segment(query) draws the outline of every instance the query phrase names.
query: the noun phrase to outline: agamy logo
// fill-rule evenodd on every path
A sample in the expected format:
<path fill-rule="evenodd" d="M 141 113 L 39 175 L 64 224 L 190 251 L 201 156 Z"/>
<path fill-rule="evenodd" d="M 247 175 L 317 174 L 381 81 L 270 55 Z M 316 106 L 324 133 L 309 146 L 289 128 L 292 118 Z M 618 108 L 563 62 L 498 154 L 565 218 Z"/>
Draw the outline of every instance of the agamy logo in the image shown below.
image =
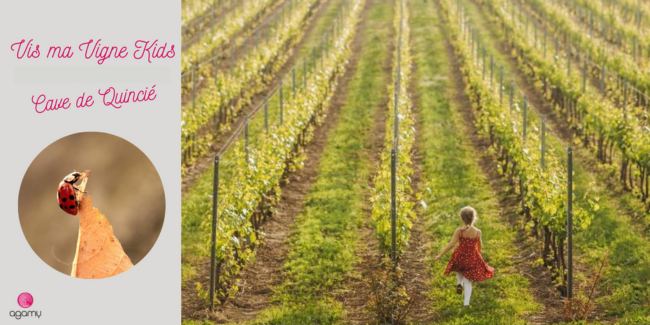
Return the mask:
<path fill-rule="evenodd" d="M 29 308 L 33 303 L 33 296 L 30 294 L 26 292 L 24 292 L 19 295 L 17 300 L 20 307 L 25 308 Z"/>
<path fill-rule="evenodd" d="M 41 311 L 34 311 L 32 310 L 28 311 L 24 310 L 22 311 L 19 310 L 15 311 L 10 311 L 9 313 L 10 317 L 14 317 L 18 320 L 25 317 L 32 317 L 36 316 L 36 317 L 40 318 L 42 313 Z M 25 292 L 19 295 L 17 301 L 19 306 L 23 308 L 28 308 L 32 306 L 34 300 L 32 294 Z"/>

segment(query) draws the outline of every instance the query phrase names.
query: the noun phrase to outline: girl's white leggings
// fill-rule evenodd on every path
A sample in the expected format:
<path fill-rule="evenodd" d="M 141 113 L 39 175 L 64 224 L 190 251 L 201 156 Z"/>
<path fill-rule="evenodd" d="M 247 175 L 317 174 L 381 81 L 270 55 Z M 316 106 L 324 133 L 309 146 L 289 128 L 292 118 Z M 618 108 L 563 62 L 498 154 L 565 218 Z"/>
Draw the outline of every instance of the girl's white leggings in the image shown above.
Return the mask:
<path fill-rule="evenodd" d="M 468 306 L 469 304 L 472 292 L 472 282 L 468 279 L 464 277 L 461 273 L 456 273 L 457 277 L 457 282 L 458 284 L 462 284 L 464 288 L 464 306 Z"/>

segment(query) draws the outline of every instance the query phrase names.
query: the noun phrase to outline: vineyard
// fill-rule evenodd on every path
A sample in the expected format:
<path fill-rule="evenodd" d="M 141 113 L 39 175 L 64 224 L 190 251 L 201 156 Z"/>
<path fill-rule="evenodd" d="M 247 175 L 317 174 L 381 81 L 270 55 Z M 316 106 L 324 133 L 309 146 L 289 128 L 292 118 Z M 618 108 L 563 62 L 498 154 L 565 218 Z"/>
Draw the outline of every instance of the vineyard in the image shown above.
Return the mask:
<path fill-rule="evenodd" d="M 650 324 L 650 75 L 650 2 L 642 0 L 182 0 L 182 106 L 181 113 L 182 241 L 181 272 L 182 324 Z M 474 283 L 470 306 L 463 307 L 463 295 L 456 294 L 456 277 L 443 274 L 451 254 L 435 259 L 462 224 L 458 211 L 469 204 L 479 213 L 476 226 L 482 230 L 482 258 L 497 271 L 490 280 Z"/>

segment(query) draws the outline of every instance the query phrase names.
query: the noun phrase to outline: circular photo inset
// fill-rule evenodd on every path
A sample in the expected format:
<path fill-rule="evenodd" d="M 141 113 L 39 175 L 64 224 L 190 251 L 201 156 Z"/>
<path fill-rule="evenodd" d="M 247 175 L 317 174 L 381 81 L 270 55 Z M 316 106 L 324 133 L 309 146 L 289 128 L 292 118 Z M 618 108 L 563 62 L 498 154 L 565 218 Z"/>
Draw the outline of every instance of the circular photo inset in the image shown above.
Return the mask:
<path fill-rule="evenodd" d="M 165 198 L 162 182 L 153 164 L 144 153 L 128 141 L 110 134 L 95 132 L 83 132 L 64 137 L 47 146 L 33 161 L 24 175 L 19 194 L 18 210 L 22 230 L 30 246 L 43 261 L 57 271 L 79 278 L 95 279 L 110 277 L 124 272 L 142 260 L 154 245 L 161 231 L 165 214 Z"/>

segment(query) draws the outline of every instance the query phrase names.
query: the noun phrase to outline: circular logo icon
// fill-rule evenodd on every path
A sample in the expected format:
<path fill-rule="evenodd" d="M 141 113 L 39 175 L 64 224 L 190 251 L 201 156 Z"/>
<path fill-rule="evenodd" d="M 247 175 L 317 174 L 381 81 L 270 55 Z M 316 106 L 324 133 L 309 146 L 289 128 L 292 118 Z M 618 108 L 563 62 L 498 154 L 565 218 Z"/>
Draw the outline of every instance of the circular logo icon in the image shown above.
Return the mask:
<path fill-rule="evenodd" d="M 24 292 L 19 295 L 17 300 L 20 307 L 25 308 L 29 308 L 33 303 L 33 297 L 30 293 Z"/>

